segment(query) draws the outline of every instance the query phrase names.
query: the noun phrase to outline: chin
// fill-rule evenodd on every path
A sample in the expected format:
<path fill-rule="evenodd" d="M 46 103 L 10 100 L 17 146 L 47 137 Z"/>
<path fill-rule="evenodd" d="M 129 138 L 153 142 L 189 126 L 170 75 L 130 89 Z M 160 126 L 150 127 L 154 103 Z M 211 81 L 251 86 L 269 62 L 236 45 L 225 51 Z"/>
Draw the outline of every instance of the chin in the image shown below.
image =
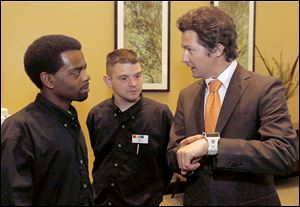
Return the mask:
<path fill-rule="evenodd" d="M 88 94 L 84 95 L 83 95 L 77 98 L 75 101 L 79 101 L 80 102 L 84 101 L 88 98 Z"/>
<path fill-rule="evenodd" d="M 192 73 L 192 77 L 195 78 L 199 78 L 199 77 L 196 73 Z"/>
<path fill-rule="evenodd" d="M 130 96 L 126 98 L 128 99 L 127 100 L 132 103 L 136 102 L 139 98 L 141 96 Z"/>

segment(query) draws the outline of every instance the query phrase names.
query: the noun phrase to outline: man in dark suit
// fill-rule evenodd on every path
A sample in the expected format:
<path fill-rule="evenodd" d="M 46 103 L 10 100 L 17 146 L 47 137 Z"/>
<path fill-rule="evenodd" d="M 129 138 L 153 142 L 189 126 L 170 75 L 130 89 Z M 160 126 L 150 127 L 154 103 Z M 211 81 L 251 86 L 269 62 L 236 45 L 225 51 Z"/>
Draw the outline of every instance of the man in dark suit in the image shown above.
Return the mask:
<path fill-rule="evenodd" d="M 177 25 L 182 34 L 183 61 L 191 70 L 194 78 L 203 78 L 182 90 L 179 96 L 176 113 L 170 134 L 171 138 L 168 147 L 168 163 L 175 171 L 187 177 L 187 182 L 184 194 L 184 205 L 281 205 L 273 181 L 273 174 L 281 175 L 289 173 L 296 159 L 298 148 L 295 130 L 293 130 L 281 81 L 245 70 L 236 60 L 238 55 L 237 51 L 235 26 L 230 16 L 216 7 L 204 7 L 188 12 L 178 19 Z M 215 94 L 221 108 L 215 112 L 216 106 L 212 107 L 211 111 L 205 112 L 211 103 L 210 99 L 211 82 L 217 80 L 221 83 Z M 216 113 L 216 119 L 212 116 Z"/>

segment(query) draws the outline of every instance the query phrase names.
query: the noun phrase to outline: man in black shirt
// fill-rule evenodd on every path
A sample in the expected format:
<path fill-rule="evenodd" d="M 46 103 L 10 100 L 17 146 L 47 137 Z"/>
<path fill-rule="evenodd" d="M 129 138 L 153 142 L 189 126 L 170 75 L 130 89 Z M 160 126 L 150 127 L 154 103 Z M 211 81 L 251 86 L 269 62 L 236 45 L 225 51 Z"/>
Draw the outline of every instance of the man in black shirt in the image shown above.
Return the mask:
<path fill-rule="evenodd" d="M 166 149 L 169 138 L 169 132 L 173 116 L 168 106 L 142 96 L 142 71 L 135 52 L 125 49 L 118 49 L 107 55 L 105 82 L 113 91 L 113 97 L 106 100 L 95 106 L 90 112 L 87 119 L 87 125 L 89 130 L 92 147 L 94 151 L 95 159 L 93 169 L 93 173 L 95 196 L 95 205 L 114 205 L 118 206 L 129 205 L 133 206 L 150 205 L 159 205 L 162 200 L 164 191 L 171 178 L 172 174 L 167 165 L 166 158 Z"/>
<path fill-rule="evenodd" d="M 87 152 L 85 141 L 77 116 L 75 108 L 71 105 L 71 101 L 83 101 L 88 97 L 90 76 L 86 72 L 86 63 L 81 48 L 81 44 L 73 38 L 62 35 L 48 35 L 39 38 L 30 45 L 25 53 L 24 62 L 26 72 L 35 85 L 41 90 L 35 101 L 5 120 L 1 127 L 1 205 L 41 205 L 66 206 L 93 205 L 92 189 L 89 178 Z"/>

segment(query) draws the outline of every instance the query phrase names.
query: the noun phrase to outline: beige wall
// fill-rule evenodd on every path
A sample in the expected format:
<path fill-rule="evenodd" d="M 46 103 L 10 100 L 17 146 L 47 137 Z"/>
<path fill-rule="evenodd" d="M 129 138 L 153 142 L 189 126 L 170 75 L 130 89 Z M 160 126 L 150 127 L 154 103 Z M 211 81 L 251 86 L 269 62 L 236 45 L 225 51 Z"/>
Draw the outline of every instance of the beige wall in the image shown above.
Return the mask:
<path fill-rule="evenodd" d="M 280 54 L 282 49 L 283 62 L 288 63 L 292 65 L 296 58 L 299 53 L 299 2 L 294 1 L 263 2 L 257 1 L 256 14 L 256 44 L 260 49 L 269 61 L 270 64 L 275 64 L 272 60 L 273 57 L 278 60 L 280 59 Z M 299 87 L 297 87 L 296 95 L 289 99 L 288 104 L 289 108 L 292 118 L 293 123 L 299 123 Z M 256 72 L 263 74 L 268 74 L 260 58 L 256 54 L 255 67 Z M 299 63 L 298 61 L 297 70 L 297 76 L 299 76 Z"/>
<path fill-rule="evenodd" d="M 112 2 L 12 2 L 1 1 L 1 107 L 7 107 L 10 113 L 15 113 L 34 99 L 38 91 L 26 75 L 23 66 L 23 58 L 25 50 L 30 43 L 41 35 L 59 33 L 72 36 L 81 41 L 88 66 L 88 71 L 91 76 L 89 98 L 83 103 L 74 103 L 79 113 L 80 121 L 87 139 L 91 170 L 93 159 L 93 155 L 90 146 L 85 120 L 89 110 L 99 102 L 111 96 L 111 92 L 105 85 L 102 80 L 105 70 L 105 57 L 107 53 L 114 49 L 114 6 Z M 293 61 L 299 51 L 299 2 L 257 2 L 256 13 L 256 42 L 267 57 L 279 57 L 281 47 L 284 52 L 284 58 L 288 61 Z M 168 104 L 173 112 L 175 112 L 177 99 L 180 89 L 194 81 L 189 70 L 181 61 L 180 33 L 176 27 L 175 23 L 178 17 L 187 11 L 195 7 L 209 5 L 209 1 L 198 2 L 194 1 L 177 2 L 171 2 L 170 53 L 170 93 L 147 92 L 143 95 Z M 299 88 L 296 95 L 288 102 L 293 122 L 299 122 Z M 255 67 L 258 73 L 267 74 L 262 63 L 257 57 Z"/>

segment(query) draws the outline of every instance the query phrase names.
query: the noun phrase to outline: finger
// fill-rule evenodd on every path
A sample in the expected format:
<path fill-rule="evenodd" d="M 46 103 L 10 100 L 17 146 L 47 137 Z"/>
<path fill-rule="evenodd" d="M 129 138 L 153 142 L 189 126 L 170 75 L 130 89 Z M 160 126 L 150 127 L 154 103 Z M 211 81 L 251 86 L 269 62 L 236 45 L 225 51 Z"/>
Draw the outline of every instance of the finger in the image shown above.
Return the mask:
<path fill-rule="evenodd" d="M 195 158 L 190 162 L 195 163 L 199 162 L 202 157 L 202 156 L 198 158 Z"/>
<path fill-rule="evenodd" d="M 187 171 L 181 170 L 181 174 L 184 175 L 188 174 L 187 173 Z"/>
<path fill-rule="evenodd" d="M 199 168 L 201 164 L 198 162 L 197 163 L 193 163 L 191 164 L 189 169 L 191 170 L 189 171 L 194 171 L 198 168 Z"/>
<path fill-rule="evenodd" d="M 176 154 L 177 158 L 178 167 L 181 169 L 183 168 L 183 159 L 182 155 L 183 157 L 182 149 L 179 149 Z"/>
<path fill-rule="evenodd" d="M 189 175 L 190 174 L 191 175 L 196 169 L 200 167 L 200 163 L 196 163 L 198 164 L 193 164 L 193 166 L 190 166 L 192 167 L 188 170 L 181 170 L 181 174 L 184 175 Z"/>
<path fill-rule="evenodd" d="M 189 169 L 189 165 L 191 161 L 191 158 L 189 158 L 189 152 L 188 154 L 185 148 L 180 148 L 177 152 L 177 157 L 178 165 L 181 170 L 185 170 Z"/>
<path fill-rule="evenodd" d="M 196 170 L 199 166 L 200 168 L 200 163 L 198 162 L 196 163 L 190 163 L 183 166 L 185 167 L 180 170 L 188 171 L 188 172 Z"/>

